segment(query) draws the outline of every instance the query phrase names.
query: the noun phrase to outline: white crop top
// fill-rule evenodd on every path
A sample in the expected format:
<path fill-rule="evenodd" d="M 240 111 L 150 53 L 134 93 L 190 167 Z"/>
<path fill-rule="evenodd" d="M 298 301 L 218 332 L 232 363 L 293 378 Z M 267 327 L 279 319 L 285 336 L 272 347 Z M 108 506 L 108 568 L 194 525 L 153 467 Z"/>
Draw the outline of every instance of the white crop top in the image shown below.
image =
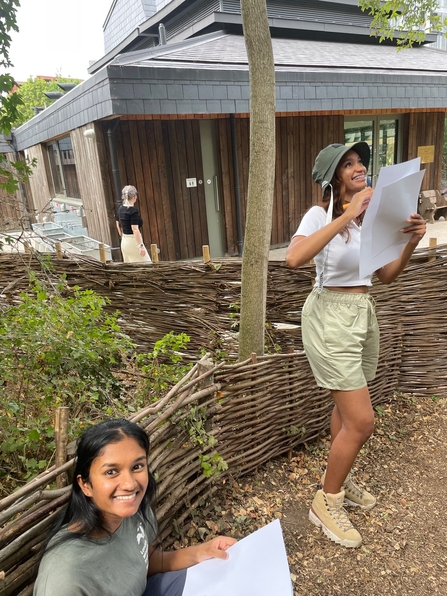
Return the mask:
<path fill-rule="evenodd" d="M 372 274 L 360 280 L 359 274 L 360 240 L 361 228 L 353 221 L 349 224 L 349 239 L 346 235 L 337 234 L 324 249 L 317 254 L 314 259 L 316 266 L 316 279 L 318 280 L 322 270 L 324 259 L 323 286 L 327 287 L 366 286 L 371 286 Z M 326 225 L 326 212 L 321 206 L 313 206 L 304 216 L 294 236 L 309 236 Z"/>

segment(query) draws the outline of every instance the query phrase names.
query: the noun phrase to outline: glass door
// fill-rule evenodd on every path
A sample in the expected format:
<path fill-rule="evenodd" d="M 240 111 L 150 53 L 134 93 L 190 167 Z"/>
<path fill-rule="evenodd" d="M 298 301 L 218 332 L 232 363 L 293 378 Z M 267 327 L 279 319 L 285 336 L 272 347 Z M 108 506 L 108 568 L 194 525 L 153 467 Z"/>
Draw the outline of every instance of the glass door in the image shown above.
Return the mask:
<path fill-rule="evenodd" d="M 371 158 L 368 173 L 372 180 L 373 187 L 381 167 L 399 163 L 400 159 L 400 150 L 399 117 L 395 117 L 386 115 L 376 116 L 354 117 L 346 117 L 344 125 L 345 144 L 351 146 L 360 141 L 364 141 L 369 144 L 371 151 Z"/>

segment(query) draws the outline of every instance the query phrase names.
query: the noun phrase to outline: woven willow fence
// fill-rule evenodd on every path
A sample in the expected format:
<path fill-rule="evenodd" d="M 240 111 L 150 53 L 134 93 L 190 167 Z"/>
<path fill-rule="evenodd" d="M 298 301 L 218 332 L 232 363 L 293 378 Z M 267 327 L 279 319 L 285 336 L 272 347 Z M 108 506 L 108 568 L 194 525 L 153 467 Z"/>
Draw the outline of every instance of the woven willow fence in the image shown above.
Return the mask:
<path fill-rule="evenodd" d="M 228 469 L 223 474 L 239 475 L 248 473 L 264 462 L 318 436 L 328 425 L 332 405 L 328 392 L 316 387 L 301 346 L 300 327 L 300 310 L 311 285 L 312 269 L 307 267 L 295 273 L 279 263 L 271 263 L 269 272 L 268 315 L 270 341 L 283 348 L 283 353 L 254 358 L 245 362 L 214 365 L 210 357 L 197 363 L 184 379 L 163 398 L 130 418 L 144 427 L 151 439 L 150 466 L 158 476 L 159 498 L 157 506 L 161 540 L 168 546 L 173 543 L 172 521 L 178 529 L 184 527 L 193 511 L 203 499 L 219 489 L 219 481 L 203 475 L 201 458 L 216 456 L 226 462 Z M 53 261 L 51 272 L 46 262 L 42 268 L 35 256 L 0 258 L 0 294 L 3 300 L 14 301 L 20 292 L 28 289 L 28 271 L 31 266 L 41 276 L 66 275 L 70 284 L 93 289 L 109 298 L 113 309 L 119 308 L 122 314 L 122 326 L 142 347 L 147 348 L 169 331 L 186 332 L 191 336 L 194 347 L 219 348 L 233 345 L 231 326 L 234 321 L 232 304 L 238 301 L 240 281 L 240 263 L 232 261 L 207 264 L 193 263 L 163 263 L 151 266 L 102 265 L 92 261 Z M 396 389 L 420 396 L 447 396 L 447 370 L 443 363 L 447 347 L 447 336 L 443 324 L 444 293 L 446 286 L 447 246 L 431 251 L 420 250 L 398 282 L 388 287 L 375 286 L 373 290 L 381 329 L 381 355 L 377 377 L 370 387 L 374 405 L 388 400 Z M 69 471 L 73 464 L 72 459 L 59 468 L 51 468 L 0 502 L 0 596 L 31 594 L 39 548 L 47 533 L 56 512 L 69 499 L 69 488 L 52 489 L 56 477 Z M 204 420 L 207 434 L 217 440 L 213 447 L 199 448 L 190 438 L 191 417 L 198 415 Z M 276 328 L 287 323 L 291 328 Z"/>

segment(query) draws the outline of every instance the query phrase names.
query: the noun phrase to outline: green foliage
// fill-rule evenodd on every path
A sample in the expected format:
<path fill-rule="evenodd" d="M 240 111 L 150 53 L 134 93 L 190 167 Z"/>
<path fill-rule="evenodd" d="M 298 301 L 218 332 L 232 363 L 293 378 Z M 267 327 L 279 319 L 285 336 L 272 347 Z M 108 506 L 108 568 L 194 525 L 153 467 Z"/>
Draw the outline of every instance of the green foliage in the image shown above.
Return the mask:
<path fill-rule="evenodd" d="M 190 340 L 189 336 L 184 333 L 176 334 L 171 331 L 155 343 L 152 352 L 139 354 L 136 359 L 136 367 L 140 369 L 142 373 L 146 375 L 149 379 L 140 387 L 140 392 L 146 395 L 151 394 L 154 400 L 159 398 L 160 394 L 184 377 L 191 368 L 191 364 L 180 364 L 184 356 L 181 351 L 185 349 Z"/>
<path fill-rule="evenodd" d="M 232 311 L 229 316 L 232 319 L 234 319 L 231 325 L 231 329 L 235 330 L 235 331 L 239 329 L 240 317 L 240 302 L 230 303 L 229 307 Z"/>
<path fill-rule="evenodd" d="M 0 403 L 0 448 L 5 473 L 7 468 L 18 474 L 33 475 L 46 466 L 51 452 L 54 447 L 52 424 L 55 407 L 67 405 L 70 409 L 70 427 L 73 437 L 93 418 L 110 416 L 125 412 L 120 395 L 120 384 L 113 372 L 121 367 L 126 354 L 135 348 L 129 337 L 120 332 L 116 314 L 108 314 L 104 308 L 106 301 L 91 290 L 82 291 L 78 288 L 68 289 L 62 282 L 50 291 L 32 275 L 32 290 L 29 295 L 22 293 L 20 304 L 11 306 L 3 305 L 0 320 L 0 373 L 2 396 Z"/>
<path fill-rule="evenodd" d="M 0 75 L 0 132 L 8 136 L 17 119 L 22 105 L 22 100 L 16 93 L 12 93 L 15 83 L 14 78 L 6 72 Z M 18 31 L 16 16 L 19 5 L 19 0 L 0 0 L 0 68 L 7 69 L 12 66 L 9 55 L 11 40 L 10 31 Z M 5 155 L 0 155 L 0 189 L 6 190 L 9 194 L 13 194 L 19 187 L 19 181 L 26 181 L 31 173 L 31 163 L 19 161 L 8 162 Z"/>
<path fill-rule="evenodd" d="M 14 120 L 14 126 L 17 127 L 31 119 L 35 115 L 32 107 L 44 107 L 52 104 L 54 100 L 51 100 L 44 95 L 45 92 L 54 91 L 62 92 L 61 88 L 58 86 L 58 82 L 80 83 L 80 79 L 74 79 L 58 77 L 56 81 L 46 81 L 43 79 L 30 77 L 26 82 L 21 85 L 15 95 L 19 97 L 21 102 L 18 108 L 18 112 L 17 116 Z"/>
<path fill-rule="evenodd" d="M 208 434 L 205 428 L 206 418 L 206 409 L 196 405 L 192 405 L 189 409 L 187 417 L 180 420 L 180 424 L 187 432 L 192 445 L 198 445 L 201 447 L 214 447 L 216 443 L 216 438 L 212 435 Z"/>
<path fill-rule="evenodd" d="M 381 42 L 387 39 L 393 39 L 397 30 L 398 34 L 397 45 L 399 49 L 408 48 L 424 42 L 426 34 L 432 31 L 445 31 L 447 24 L 447 19 L 442 19 L 437 12 L 439 8 L 438 0 L 360 0 L 359 5 L 363 11 L 368 12 L 373 18 L 371 25 L 372 34 L 380 38 Z"/>
<path fill-rule="evenodd" d="M 215 437 L 206 431 L 206 409 L 197 405 L 193 405 L 189 407 L 186 417 L 180 418 L 180 426 L 187 432 L 190 441 L 193 446 L 198 445 L 202 452 L 199 456 L 204 476 L 209 477 L 217 475 L 228 468 L 227 464 L 217 452 L 211 453 L 204 453 L 206 450 L 213 449 L 217 442 Z"/>
<path fill-rule="evenodd" d="M 201 455 L 200 453 L 199 458 L 201 463 L 203 475 L 206 477 L 210 477 L 215 476 L 228 469 L 228 464 L 224 460 L 218 453 Z"/>
<path fill-rule="evenodd" d="M 10 31 L 18 31 L 17 22 L 17 9 L 19 6 L 19 0 L 0 0 L 0 68 L 7 69 L 12 66 L 9 55 L 11 40 Z M 21 99 L 10 93 L 13 88 L 15 83 L 13 78 L 9 73 L 0 74 L 0 133 L 9 134 L 18 112 L 18 108 Z"/>
<path fill-rule="evenodd" d="M 32 168 L 36 166 L 37 161 L 34 157 L 31 161 L 27 157 L 25 162 L 20 160 L 14 161 L 8 161 L 6 154 L 0 154 L 0 175 L 1 179 L 0 184 L 0 188 L 7 192 L 9 195 L 13 195 L 19 188 L 19 182 L 25 183 L 28 182 L 29 177 L 32 173 Z"/>
<path fill-rule="evenodd" d="M 379 405 L 378 405 L 374 408 L 379 416 L 382 417 L 385 415 L 385 411 L 383 407 Z"/>

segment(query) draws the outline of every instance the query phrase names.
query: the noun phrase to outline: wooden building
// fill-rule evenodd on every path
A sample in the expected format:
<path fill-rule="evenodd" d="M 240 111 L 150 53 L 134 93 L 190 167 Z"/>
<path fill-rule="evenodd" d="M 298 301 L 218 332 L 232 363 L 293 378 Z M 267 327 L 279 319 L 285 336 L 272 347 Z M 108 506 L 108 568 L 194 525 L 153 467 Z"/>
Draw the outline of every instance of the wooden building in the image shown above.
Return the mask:
<path fill-rule="evenodd" d="M 14 132 L 15 149 L 25 155 L 39 162 L 29 185 L 28 202 L 36 214 L 56 201 L 83 208 L 89 236 L 118 247 L 115 216 L 122 186 L 133 183 L 139 191 L 139 206 L 144 222 L 143 235 L 146 243 L 157 243 L 164 261 L 199 257 L 203 244 L 210 244 L 211 256 L 236 255 L 242 251 L 249 161 L 249 79 L 239 2 L 235 0 L 114 0 L 105 25 L 106 55 L 89 69 L 92 76 Z M 310 1 L 268 0 L 277 83 L 276 176 L 271 246 L 288 243 L 303 213 L 318 200 L 320 190 L 311 180 L 312 164 L 319 150 L 333 141 L 351 144 L 364 139 L 372 148 L 370 174 L 374 181 L 381 167 L 423 155 L 425 170 L 423 189 L 440 188 L 445 113 L 447 109 L 447 55 L 426 45 L 398 53 L 392 44 L 380 44 L 369 36 L 370 17 L 360 11 L 355 0 L 314 0 Z M 143 8 L 127 31 L 118 17 L 126 7 Z"/>

